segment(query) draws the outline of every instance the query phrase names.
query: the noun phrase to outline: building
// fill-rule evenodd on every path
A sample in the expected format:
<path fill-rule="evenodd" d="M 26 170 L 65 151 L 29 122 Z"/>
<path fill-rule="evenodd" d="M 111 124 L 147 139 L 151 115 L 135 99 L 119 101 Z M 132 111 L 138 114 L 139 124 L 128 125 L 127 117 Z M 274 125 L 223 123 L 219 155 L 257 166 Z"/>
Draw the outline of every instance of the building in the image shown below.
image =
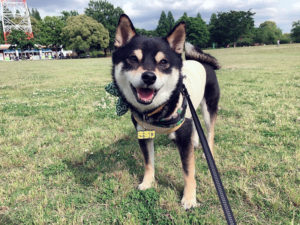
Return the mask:
<path fill-rule="evenodd" d="M 41 49 L 37 49 L 27 50 L 22 51 L 18 49 L 15 50 L 9 49 L 11 45 L 10 44 L 6 44 L 4 45 L 0 45 L 0 61 L 9 61 L 28 60 L 39 60 L 54 59 L 52 58 L 56 57 L 56 53 L 54 52 L 50 49 L 45 48 Z"/>

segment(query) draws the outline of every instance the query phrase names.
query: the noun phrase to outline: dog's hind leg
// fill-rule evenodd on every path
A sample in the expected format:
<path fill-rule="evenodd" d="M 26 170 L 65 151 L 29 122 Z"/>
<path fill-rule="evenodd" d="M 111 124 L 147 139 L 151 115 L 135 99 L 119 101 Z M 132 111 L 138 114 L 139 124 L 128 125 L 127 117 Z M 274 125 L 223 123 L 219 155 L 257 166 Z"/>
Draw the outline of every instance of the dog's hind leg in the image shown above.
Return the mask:
<path fill-rule="evenodd" d="M 212 154 L 214 155 L 214 132 L 215 124 L 217 116 L 217 112 L 214 112 L 210 113 L 207 106 L 206 101 L 204 98 L 201 103 L 201 108 L 205 124 L 207 132 L 207 136 L 208 144 L 210 148 Z"/>
<path fill-rule="evenodd" d="M 201 103 L 201 107 L 205 123 L 207 130 L 207 137 L 209 146 L 213 155 L 214 155 L 214 132 L 215 124 L 217 116 L 218 108 L 218 104 L 220 96 L 220 90 L 216 75 L 216 73 L 210 65 L 204 64 L 207 75 L 205 90 L 204 97 Z"/>
<path fill-rule="evenodd" d="M 176 131 L 176 143 L 178 147 L 181 159 L 183 169 L 184 181 L 184 190 L 183 197 L 181 201 L 182 206 L 186 209 L 192 208 L 197 206 L 196 197 L 196 187 L 195 172 L 195 168 L 194 147 L 192 138 L 194 130 L 192 124 L 192 120 L 187 119 L 183 125 L 180 129 Z"/>

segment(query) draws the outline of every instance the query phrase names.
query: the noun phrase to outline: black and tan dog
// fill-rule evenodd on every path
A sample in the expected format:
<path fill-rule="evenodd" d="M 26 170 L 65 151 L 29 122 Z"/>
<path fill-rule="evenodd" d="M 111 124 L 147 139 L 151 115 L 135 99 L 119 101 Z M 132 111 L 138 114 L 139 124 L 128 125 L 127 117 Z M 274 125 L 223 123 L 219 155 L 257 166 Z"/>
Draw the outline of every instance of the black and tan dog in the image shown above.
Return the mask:
<path fill-rule="evenodd" d="M 195 108 L 201 106 L 207 130 L 210 148 L 213 149 L 214 137 L 214 126 L 216 121 L 220 91 L 215 72 L 219 67 L 217 60 L 213 57 L 190 44 L 185 42 L 186 34 L 185 23 L 178 23 L 167 37 L 150 38 L 138 35 L 131 21 L 127 15 L 121 15 L 116 33 L 115 44 L 116 49 L 113 54 L 113 80 L 119 92 L 129 105 L 132 115 L 132 120 L 138 132 L 139 144 L 144 157 L 145 165 L 145 172 L 143 180 L 139 187 L 140 191 L 150 188 L 154 178 L 154 132 L 166 134 L 177 144 L 182 162 L 184 179 L 184 191 L 181 203 L 185 209 L 196 207 L 196 190 L 194 148 L 199 142 L 185 97 L 181 93 L 182 84 L 184 83 L 188 90 Z M 182 56 L 184 49 L 187 60 L 183 61 Z"/>

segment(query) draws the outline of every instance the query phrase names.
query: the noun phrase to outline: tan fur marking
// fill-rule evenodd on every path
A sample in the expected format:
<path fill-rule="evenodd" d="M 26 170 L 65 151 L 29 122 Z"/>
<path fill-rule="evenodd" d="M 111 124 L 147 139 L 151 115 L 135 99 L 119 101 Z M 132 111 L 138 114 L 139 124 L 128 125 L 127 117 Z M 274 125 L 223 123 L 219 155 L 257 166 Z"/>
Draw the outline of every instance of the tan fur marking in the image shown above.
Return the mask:
<path fill-rule="evenodd" d="M 210 129 L 208 133 L 208 143 L 212 154 L 214 157 L 214 135 L 215 135 L 214 133 L 214 129 L 217 116 L 218 115 L 216 115 L 212 117 L 211 120 Z"/>
<path fill-rule="evenodd" d="M 155 59 L 158 64 L 161 60 L 166 58 L 164 53 L 159 51 L 156 55 L 155 58 Z"/>
<path fill-rule="evenodd" d="M 195 163 L 194 152 L 194 148 L 192 144 L 190 146 L 187 166 L 188 174 L 184 173 L 184 181 L 185 185 L 184 190 L 184 198 L 188 199 L 196 197 L 195 196 L 196 190 L 195 171 Z"/>
<path fill-rule="evenodd" d="M 137 70 L 132 70 L 131 73 L 133 75 L 138 76 L 144 73 L 146 70 L 142 68 L 144 67 L 141 66 L 136 69 Z"/>
<path fill-rule="evenodd" d="M 183 197 L 181 201 L 182 206 L 186 209 L 189 209 L 197 206 L 196 195 L 196 189 L 195 170 L 195 164 L 194 151 L 194 147 L 191 143 L 190 145 L 189 148 L 189 155 L 187 161 L 187 169 L 188 173 L 185 173 L 184 171 L 184 192 Z"/>
<path fill-rule="evenodd" d="M 145 162 L 145 170 L 143 180 L 141 184 L 139 185 L 139 189 L 142 190 L 147 190 L 145 189 L 151 188 L 151 186 L 154 180 L 154 166 L 151 161 L 147 165 Z"/>
<path fill-rule="evenodd" d="M 150 181 L 150 180 L 152 181 L 154 177 L 154 169 L 152 164 L 147 164 L 149 165 L 145 165 L 145 169 L 144 180 Z"/>
<path fill-rule="evenodd" d="M 136 56 L 141 63 L 143 56 L 142 50 L 140 49 L 138 49 L 134 51 L 135 56 Z"/>
<path fill-rule="evenodd" d="M 166 74 L 162 72 L 157 68 L 156 67 L 154 73 L 158 76 L 160 77 L 165 76 L 166 76 Z M 172 70 L 172 74 L 179 74 L 179 70 L 178 70 L 174 68 Z"/>
<path fill-rule="evenodd" d="M 161 77 L 165 75 L 165 74 L 160 71 L 159 69 L 155 68 L 155 69 L 154 73 L 158 76 Z"/>

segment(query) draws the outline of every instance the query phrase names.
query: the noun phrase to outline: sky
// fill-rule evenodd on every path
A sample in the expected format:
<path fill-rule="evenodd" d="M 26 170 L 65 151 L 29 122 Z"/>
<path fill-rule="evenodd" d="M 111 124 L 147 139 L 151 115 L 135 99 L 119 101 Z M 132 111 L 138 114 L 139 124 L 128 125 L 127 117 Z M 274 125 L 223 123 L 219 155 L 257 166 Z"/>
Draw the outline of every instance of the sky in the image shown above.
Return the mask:
<path fill-rule="evenodd" d="M 263 22 L 268 20 L 276 22 L 277 26 L 285 33 L 289 33 L 291 31 L 293 22 L 300 20 L 300 0 L 145 0 L 107 0 L 116 7 L 118 6 L 122 8 L 126 14 L 130 17 L 133 22 L 135 27 L 139 28 L 143 28 L 147 30 L 152 30 L 156 28 L 162 9 L 166 12 L 171 11 L 176 21 L 182 16 L 184 12 L 187 12 L 188 16 L 196 16 L 199 12 L 203 19 L 208 23 L 212 13 L 223 12 L 233 10 L 240 11 L 238 10 L 246 11 L 250 10 L 255 13 L 254 18 L 256 28 Z M 60 15 L 60 12 L 64 10 L 76 10 L 80 13 L 84 13 L 84 9 L 88 7 L 89 0 L 27 0 L 28 7 L 38 9 L 42 17 L 49 16 Z"/>

